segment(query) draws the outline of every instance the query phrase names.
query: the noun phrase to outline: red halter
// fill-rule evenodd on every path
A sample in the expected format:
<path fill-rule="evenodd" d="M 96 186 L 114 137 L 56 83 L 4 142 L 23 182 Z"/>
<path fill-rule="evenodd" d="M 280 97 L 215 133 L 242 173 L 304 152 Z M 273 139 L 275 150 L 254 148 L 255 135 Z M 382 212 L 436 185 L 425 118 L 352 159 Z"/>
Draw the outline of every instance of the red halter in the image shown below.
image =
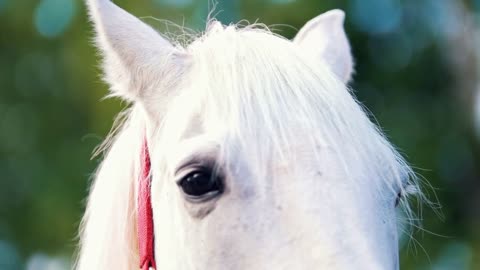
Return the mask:
<path fill-rule="evenodd" d="M 140 269 L 147 270 L 151 268 L 156 269 L 156 266 L 154 254 L 154 245 L 153 222 L 153 215 L 151 201 L 151 186 L 150 188 L 151 178 L 150 174 L 151 168 L 151 163 L 147 143 L 145 139 L 142 151 L 142 157 L 141 172 L 139 181 L 138 198 L 137 228 L 140 260 Z"/>

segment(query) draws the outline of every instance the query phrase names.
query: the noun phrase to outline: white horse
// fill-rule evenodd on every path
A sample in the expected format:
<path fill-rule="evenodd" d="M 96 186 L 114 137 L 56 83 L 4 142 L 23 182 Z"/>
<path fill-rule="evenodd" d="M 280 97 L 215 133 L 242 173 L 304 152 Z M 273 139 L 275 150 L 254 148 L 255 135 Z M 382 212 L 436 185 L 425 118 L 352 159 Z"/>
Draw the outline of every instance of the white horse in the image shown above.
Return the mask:
<path fill-rule="evenodd" d="M 155 265 L 158 270 L 179 269 L 242 269 L 399 269 L 396 204 L 405 202 L 403 197 L 418 186 L 411 169 L 371 121 L 346 86 L 351 77 L 353 63 L 349 44 L 343 29 L 344 12 L 337 10 L 329 11 L 309 21 L 292 41 L 271 33 L 266 27 L 252 25 L 240 28 L 234 25 L 225 26 L 211 19 L 204 34 L 185 46 L 173 43 L 136 18 L 107 0 L 88 0 L 87 4 L 97 33 L 97 45 L 103 56 L 105 79 L 111 87 L 112 95 L 121 97 L 132 103 L 125 123 L 108 142 L 108 149 L 92 186 L 83 223 L 77 269 L 145 269 Z M 151 209 L 139 202 L 144 195 L 141 184 L 146 165 L 144 152 L 148 149 L 152 166 L 146 170 L 150 175 Z M 152 229 L 155 243 L 146 252 L 155 252 L 147 263 L 141 254 L 152 235 L 145 237 L 142 233 Z M 153 229 L 147 226 L 151 220 L 137 220 L 144 210 L 153 212 Z"/>

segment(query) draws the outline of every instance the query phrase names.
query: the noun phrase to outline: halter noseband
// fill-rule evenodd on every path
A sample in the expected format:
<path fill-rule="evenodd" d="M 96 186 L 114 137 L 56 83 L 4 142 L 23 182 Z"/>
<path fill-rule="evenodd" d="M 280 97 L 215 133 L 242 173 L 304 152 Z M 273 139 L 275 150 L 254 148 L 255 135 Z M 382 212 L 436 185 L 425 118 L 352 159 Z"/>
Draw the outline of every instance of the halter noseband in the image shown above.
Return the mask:
<path fill-rule="evenodd" d="M 156 269 L 156 266 L 154 252 L 154 243 L 153 220 L 153 214 L 151 200 L 151 165 L 148 147 L 146 139 L 145 139 L 142 147 L 141 168 L 138 190 L 137 228 L 139 251 L 140 265 L 140 269 L 145 270 Z"/>

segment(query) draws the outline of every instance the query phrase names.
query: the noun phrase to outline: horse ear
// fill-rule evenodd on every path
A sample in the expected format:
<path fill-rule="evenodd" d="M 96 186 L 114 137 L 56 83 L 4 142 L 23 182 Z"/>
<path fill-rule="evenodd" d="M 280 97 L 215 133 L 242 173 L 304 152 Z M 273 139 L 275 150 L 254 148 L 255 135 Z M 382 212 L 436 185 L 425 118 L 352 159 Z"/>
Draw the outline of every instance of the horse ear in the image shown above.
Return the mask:
<path fill-rule="evenodd" d="M 153 29 L 149 26 L 117 6 L 109 0 L 86 0 L 91 20 L 95 25 L 97 46 L 103 55 L 104 60 L 103 67 L 106 81 L 110 84 L 114 96 L 120 96 L 128 100 L 136 100 L 149 95 L 149 90 L 158 89 L 159 84 L 166 79 L 164 72 L 173 73 L 181 67 L 178 49 L 176 48 Z"/>
<path fill-rule="evenodd" d="M 310 54 L 315 58 L 324 60 L 336 75 L 346 83 L 350 80 L 353 70 L 353 58 L 351 54 L 350 44 L 345 33 L 343 25 L 345 16 L 343 11 L 337 9 L 326 12 L 320 15 L 306 23 L 300 30 L 293 41 L 295 43 Z"/>

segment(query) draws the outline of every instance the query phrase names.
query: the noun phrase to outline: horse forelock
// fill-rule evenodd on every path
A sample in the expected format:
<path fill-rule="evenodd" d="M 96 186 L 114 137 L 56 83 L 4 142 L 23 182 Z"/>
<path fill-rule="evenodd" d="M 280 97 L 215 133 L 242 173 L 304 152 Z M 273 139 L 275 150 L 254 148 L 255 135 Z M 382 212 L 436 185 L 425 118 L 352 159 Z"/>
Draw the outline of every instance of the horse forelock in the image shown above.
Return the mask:
<path fill-rule="evenodd" d="M 225 26 L 214 20 L 209 23 L 205 33 L 192 41 L 185 50 L 191 59 L 190 69 L 184 77 L 178 100 L 174 100 L 171 107 L 178 108 L 166 112 L 163 127 L 159 134 L 172 144 L 172 140 L 179 141 L 183 135 L 182 130 L 190 129 L 195 124 L 198 133 L 215 132 L 221 133 L 222 156 L 227 157 L 230 150 L 228 142 L 236 142 L 244 152 L 251 154 L 250 164 L 267 164 L 271 154 L 280 158 L 289 157 L 297 151 L 299 147 L 310 147 L 311 156 L 320 156 L 320 152 L 327 148 L 336 154 L 342 163 L 343 169 L 348 171 L 353 163 L 361 164 L 363 176 L 372 180 L 372 188 L 379 185 L 387 185 L 392 192 L 396 193 L 406 188 L 419 191 L 417 178 L 410 167 L 369 118 L 368 113 L 355 99 L 349 88 L 332 73 L 326 64 L 312 59 L 288 40 L 271 32 L 268 28 L 262 25 L 251 25 L 240 27 L 235 25 Z M 179 114 L 183 114 L 183 128 L 179 126 Z M 270 154 L 264 154 L 269 146 L 271 150 Z M 258 170 L 269 170 L 263 165 Z M 192 113 L 194 121 L 189 121 Z"/>

